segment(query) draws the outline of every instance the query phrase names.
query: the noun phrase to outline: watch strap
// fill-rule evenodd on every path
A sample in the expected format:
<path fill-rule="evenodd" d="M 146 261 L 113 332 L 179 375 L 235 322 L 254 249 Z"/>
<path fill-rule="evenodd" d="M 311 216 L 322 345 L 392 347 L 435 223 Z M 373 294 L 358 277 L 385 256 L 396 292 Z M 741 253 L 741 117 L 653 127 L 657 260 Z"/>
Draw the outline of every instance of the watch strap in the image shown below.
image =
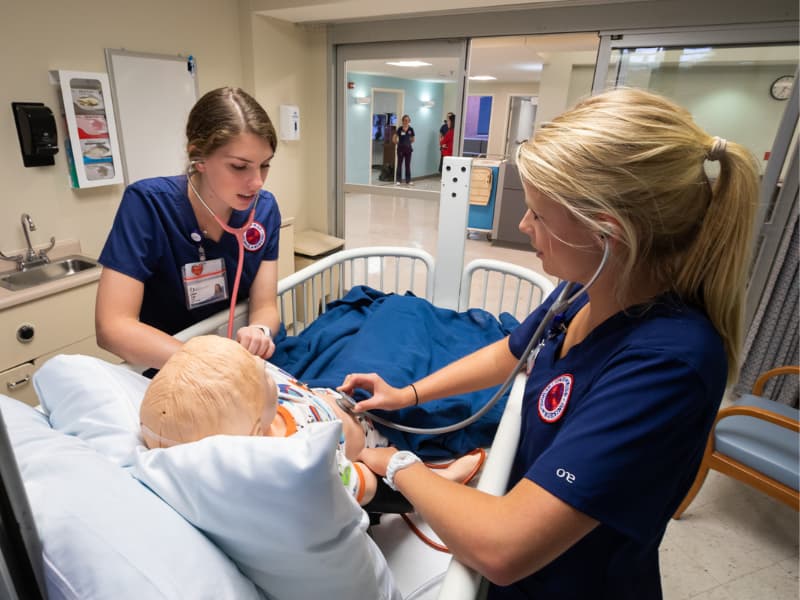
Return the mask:
<path fill-rule="evenodd" d="M 394 479 L 398 471 L 408 467 L 417 462 L 421 462 L 421 459 L 413 453 L 409 451 L 399 451 L 393 455 L 388 464 L 385 477 L 383 479 L 386 484 L 393 490 L 398 491 L 394 483 Z"/>

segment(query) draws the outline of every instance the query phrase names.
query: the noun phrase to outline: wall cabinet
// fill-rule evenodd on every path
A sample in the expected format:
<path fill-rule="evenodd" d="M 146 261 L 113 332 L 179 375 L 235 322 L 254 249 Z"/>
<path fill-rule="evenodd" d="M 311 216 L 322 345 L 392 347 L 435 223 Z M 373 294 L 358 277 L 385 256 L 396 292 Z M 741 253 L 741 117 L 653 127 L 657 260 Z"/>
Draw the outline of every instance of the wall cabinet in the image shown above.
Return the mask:
<path fill-rule="evenodd" d="M 49 358 L 59 353 L 77 353 L 100 357 L 111 362 L 120 363 L 119 358 L 99 348 L 95 341 L 94 311 L 97 283 L 93 282 L 4 309 L 0 313 L 0 393 L 33 405 L 39 404 L 32 382 L 33 373 Z"/>

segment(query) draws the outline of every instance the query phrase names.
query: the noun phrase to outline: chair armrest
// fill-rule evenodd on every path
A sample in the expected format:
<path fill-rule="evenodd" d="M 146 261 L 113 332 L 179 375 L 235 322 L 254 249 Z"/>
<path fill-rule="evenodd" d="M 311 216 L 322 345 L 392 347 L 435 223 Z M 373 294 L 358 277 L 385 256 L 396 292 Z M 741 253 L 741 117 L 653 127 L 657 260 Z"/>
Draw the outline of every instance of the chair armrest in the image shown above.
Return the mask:
<path fill-rule="evenodd" d="M 714 424 L 714 428 L 721 419 L 732 416 L 747 416 L 760 419 L 796 432 L 800 432 L 800 422 L 796 419 L 791 418 L 762 408 L 750 406 L 731 406 L 722 409 L 719 411 Z"/>
<path fill-rule="evenodd" d="M 771 369 L 761 374 L 757 379 L 753 385 L 751 393 L 757 396 L 761 396 L 766 382 L 773 377 L 780 375 L 791 374 L 800 375 L 800 366 L 794 365 L 792 366 L 782 366 Z"/>

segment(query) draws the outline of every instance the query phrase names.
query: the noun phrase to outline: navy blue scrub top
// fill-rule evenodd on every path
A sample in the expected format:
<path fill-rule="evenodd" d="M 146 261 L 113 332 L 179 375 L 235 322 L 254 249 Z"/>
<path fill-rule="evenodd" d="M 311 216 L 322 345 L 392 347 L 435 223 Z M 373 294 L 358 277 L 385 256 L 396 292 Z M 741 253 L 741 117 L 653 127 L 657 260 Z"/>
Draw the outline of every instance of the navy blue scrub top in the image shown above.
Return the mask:
<path fill-rule="evenodd" d="M 599 521 L 595 529 L 545 568 L 509 587 L 492 587 L 490 598 L 647 600 L 662 598 L 657 551 L 667 524 L 695 478 L 709 431 L 726 387 L 727 361 L 722 340 L 703 311 L 666 294 L 647 307 L 635 307 L 611 317 L 559 359 L 565 332 L 557 330 L 540 351 L 527 381 L 522 411 L 522 431 L 509 488 L 525 477 L 578 510 Z M 509 336 L 509 348 L 519 358 L 562 285 Z M 565 313 L 567 324 L 586 302 L 585 295 Z"/>
<path fill-rule="evenodd" d="M 191 234 L 200 230 L 187 194 L 187 176 L 159 177 L 138 181 L 126 188 L 109 235 L 99 259 L 100 264 L 144 283 L 144 294 L 139 320 L 169 334 L 173 334 L 229 307 L 229 299 L 191 309 L 187 308 L 181 270 L 184 264 L 199 261 L 199 243 L 192 240 Z M 266 240 L 257 250 L 245 250 L 238 300 L 248 299 L 251 285 L 262 262 L 277 259 L 281 218 L 276 200 L 271 193 L 261 190 L 254 220 L 264 228 Z M 229 295 L 232 289 L 238 262 L 238 243 L 233 235 L 224 232 L 219 242 L 203 238 L 202 244 L 207 260 L 222 258 L 225 264 Z M 249 215 L 248 211 L 234 211 L 227 223 L 236 228 L 245 224 Z"/>

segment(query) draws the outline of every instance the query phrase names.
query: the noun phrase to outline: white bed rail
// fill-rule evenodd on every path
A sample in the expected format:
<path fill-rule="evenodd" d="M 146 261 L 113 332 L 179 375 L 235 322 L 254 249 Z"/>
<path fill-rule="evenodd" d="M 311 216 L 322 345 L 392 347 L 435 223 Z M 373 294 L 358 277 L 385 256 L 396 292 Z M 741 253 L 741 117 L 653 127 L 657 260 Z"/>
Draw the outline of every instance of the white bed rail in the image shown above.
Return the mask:
<path fill-rule="evenodd" d="M 281 318 L 288 330 L 296 336 L 327 309 L 326 304 L 342 297 L 355 285 L 366 285 L 386 293 L 403 293 L 408 290 L 420 297 L 431 300 L 433 295 L 434 269 L 434 259 L 427 251 L 411 247 L 373 246 L 344 250 L 334 253 L 279 281 L 278 288 L 278 301 Z"/>
<path fill-rule="evenodd" d="M 503 495 L 507 488 L 509 476 L 520 436 L 522 399 L 527 378 L 524 374 L 518 374 L 511 389 L 507 403 L 476 489 L 497 496 Z M 436 600 L 459 600 L 476 598 L 481 584 L 481 575 L 453 558 L 446 572 Z"/>
<path fill-rule="evenodd" d="M 463 271 L 459 302 L 459 311 L 475 307 L 482 308 L 497 316 L 502 312 L 508 312 L 521 322 L 526 317 L 551 293 L 555 286 L 547 277 L 530 269 L 494 259 L 477 259 L 470 262 Z M 497 282 L 496 291 L 489 295 L 489 285 Z"/>
<path fill-rule="evenodd" d="M 324 257 L 310 265 L 278 281 L 278 307 L 281 319 L 290 335 L 297 335 L 317 317 L 326 312 L 328 302 L 341 298 L 355 285 L 367 285 L 384 292 L 403 293 L 408 290 L 431 301 L 433 294 L 434 270 L 434 259 L 427 251 L 411 247 L 375 246 L 342 250 Z M 174 335 L 182 342 L 198 335 L 211 334 L 226 335 L 229 311 L 224 310 Z M 234 321 L 234 331 L 247 323 L 248 303 L 244 301 L 236 305 Z"/>

